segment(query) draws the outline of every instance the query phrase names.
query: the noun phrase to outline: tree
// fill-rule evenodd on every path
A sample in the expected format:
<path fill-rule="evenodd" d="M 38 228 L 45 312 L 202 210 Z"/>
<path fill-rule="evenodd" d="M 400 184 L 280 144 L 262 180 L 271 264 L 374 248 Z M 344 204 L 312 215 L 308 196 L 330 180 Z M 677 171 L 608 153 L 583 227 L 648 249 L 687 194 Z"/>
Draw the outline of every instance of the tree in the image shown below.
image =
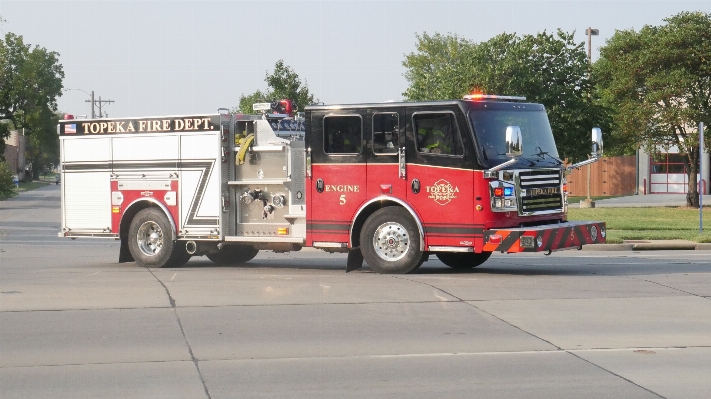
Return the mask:
<path fill-rule="evenodd" d="M 592 126 L 601 126 L 604 131 L 609 123 L 604 109 L 592 91 L 592 87 L 584 44 L 574 42 L 573 35 L 559 31 L 554 35 L 545 32 L 533 35 L 500 34 L 485 42 L 477 43 L 452 35 L 418 35 L 417 52 L 406 55 L 403 65 L 407 68 L 405 75 L 410 85 L 403 94 L 406 99 L 415 101 L 459 98 L 476 90 L 488 94 L 523 95 L 530 101 L 545 105 L 560 155 L 572 161 L 586 159 L 589 153 L 589 135 Z"/>
<path fill-rule="evenodd" d="M 292 100 L 295 109 L 302 110 L 306 105 L 313 104 L 319 101 L 314 99 L 314 95 L 309 92 L 307 83 L 302 84 L 301 80 L 291 67 L 285 65 L 283 59 L 276 62 L 273 74 L 266 73 L 265 82 L 267 82 L 269 88 L 263 92 L 259 91 L 249 95 L 241 95 L 239 104 L 238 111 L 246 114 L 253 113 L 252 105 L 257 102 L 267 102 L 284 99 Z"/>
<path fill-rule="evenodd" d="M 30 151 L 28 158 L 33 165 L 40 168 L 47 154 L 56 154 L 58 150 L 58 142 L 56 136 L 56 120 L 55 113 L 57 109 L 56 100 L 61 94 L 64 71 L 58 61 L 58 53 L 49 51 L 43 47 L 26 45 L 22 37 L 8 32 L 0 43 L 0 123 L 0 138 L 4 139 L 9 133 L 10 128 L 25 129 L 25 134 L 28 138 Z M 4 150 L 4 140 L 0 140 L 0 150 Z"/>
<path fill-rule="evenodd" d="M 711 122 L 711 14 L 698 12 L 683 12 L 664 20 L 667 24 L 660 26 L 645 26 L 638 32 L 632 30 L 618 31 L 601 49 L 601 55 L 594 68 L 603 99 L 613 111 L 613 133 L 628 144 L 645 148 L 649 154 L 654 154 L 675 145 L 684 157 L 689 182 L 686 199 L 687 206 L 698 207 L 697 173 L 699 160 L 698 141 L 698 122 Z M 711 139 L 707 135 L 706 147 L 711 143 Z"/>

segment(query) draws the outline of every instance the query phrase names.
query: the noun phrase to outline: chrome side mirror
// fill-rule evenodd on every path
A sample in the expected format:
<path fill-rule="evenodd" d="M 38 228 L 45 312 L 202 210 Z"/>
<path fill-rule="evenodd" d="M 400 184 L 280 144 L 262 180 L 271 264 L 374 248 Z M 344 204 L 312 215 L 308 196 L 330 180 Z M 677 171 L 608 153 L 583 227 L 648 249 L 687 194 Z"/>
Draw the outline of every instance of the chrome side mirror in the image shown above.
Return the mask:
<path fill-rule="evenodd" d="M 603 153 L 603 145 L 602 130 L 598 127 L 592 127 L 592 151 L 591 156 L 595 158 L 602 157 Z"/>
<path fill-rule="evenodd" d="M 592 152 L 589 159 L 588 159 L 566 167 L 566 171 L 572 171 L 572 169 L 577 169 L 581 167 L 595 162 L 601 158 L 603 153 L 603 147 L 602 130 L 598 127 L 592 127 Z"/>
<path fill-rule="evenodd" d="M 507 126 L 506 131 L 506 155 L 509 157 L 518 157 L 522 155 L 522 135 L 520 127 L 516 126 Z"/>

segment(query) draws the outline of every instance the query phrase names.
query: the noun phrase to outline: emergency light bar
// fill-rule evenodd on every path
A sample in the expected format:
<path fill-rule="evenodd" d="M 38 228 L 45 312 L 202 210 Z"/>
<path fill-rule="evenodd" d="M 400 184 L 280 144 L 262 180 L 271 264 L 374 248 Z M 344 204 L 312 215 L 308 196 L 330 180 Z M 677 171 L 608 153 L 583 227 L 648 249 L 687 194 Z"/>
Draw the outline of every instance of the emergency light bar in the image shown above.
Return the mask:
<path fill-rule="evenodd" d="M 269 111 L 271 108 L 271 103 L 254 103 L 253 106 L 253 110 L 258 111 Z"/>
<path fill-rule="evenodd" d="M 464 95 L 463 98 L 465 100 L 471 100 L 475 101 L 482 100 L 489 100 L 510 101 L 526 101 L 526 97 L 520 96 L 506 96 L 496 95 L 474 94 Z"/>

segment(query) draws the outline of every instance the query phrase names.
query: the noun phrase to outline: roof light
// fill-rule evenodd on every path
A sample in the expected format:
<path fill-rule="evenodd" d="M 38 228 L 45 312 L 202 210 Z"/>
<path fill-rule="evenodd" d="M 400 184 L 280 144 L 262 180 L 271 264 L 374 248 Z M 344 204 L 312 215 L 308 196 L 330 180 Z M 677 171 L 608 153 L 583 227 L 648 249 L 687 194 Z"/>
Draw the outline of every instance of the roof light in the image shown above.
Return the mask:
<path fill-rule="evenodd" d="M 514 101 L 526 101 L 526 97 L 520 96 L 509 96 L 493 95 L 489 95 L 478 93 L 468 94 L 463 97 L 464 100 L 479 101 L 483 100 Z"/>

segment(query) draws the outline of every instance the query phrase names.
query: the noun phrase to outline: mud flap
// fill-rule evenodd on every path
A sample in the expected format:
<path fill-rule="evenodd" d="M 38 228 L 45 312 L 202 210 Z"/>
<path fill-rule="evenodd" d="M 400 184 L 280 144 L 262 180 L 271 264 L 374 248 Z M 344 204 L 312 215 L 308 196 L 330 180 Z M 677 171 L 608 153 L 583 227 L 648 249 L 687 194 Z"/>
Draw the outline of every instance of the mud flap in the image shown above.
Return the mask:
<path fill-rule="evenodd" d="M 135 261 L 130 252 L 127 239 L 122 238 L 121 241 L 119 258 L 118 263 L 132 262 Z"/>
<path fill-rule="evenodd" d="M 348 251 L 347 264 L 346 268 L 346 272 L 348 272 L 362 268 L 364 259 L 359 247 Z"/>

